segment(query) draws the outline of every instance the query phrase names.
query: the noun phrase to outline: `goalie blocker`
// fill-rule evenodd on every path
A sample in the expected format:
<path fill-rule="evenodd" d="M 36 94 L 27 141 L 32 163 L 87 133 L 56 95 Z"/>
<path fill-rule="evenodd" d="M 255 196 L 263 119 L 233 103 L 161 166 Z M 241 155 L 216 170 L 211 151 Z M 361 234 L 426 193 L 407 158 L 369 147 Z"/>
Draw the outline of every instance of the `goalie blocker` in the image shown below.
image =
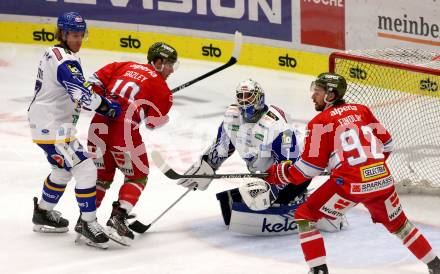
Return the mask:
<path fill-rule="evenodd" d="M 307 187 L 309 183 L 299 186 L 289 184 L 279 191 L 276 187 L 270 187 L 265 181 L 252 179 L 245 182 L 238 188 L 233 189 L 218 193 L 216 196 L 219 201 L 224 222 L 230 231 L 243 234 L 260 236 L 285 235 L 297 233 L 297 225 L 294 218 L 294 214 L 298 206 L 305 202 L 307 198 Z M 348 226 L 345 216 L 334 220 L 322 219 L 317 222 L 317 226 L 320 230 L 330 232 L 336 232 Z"/>

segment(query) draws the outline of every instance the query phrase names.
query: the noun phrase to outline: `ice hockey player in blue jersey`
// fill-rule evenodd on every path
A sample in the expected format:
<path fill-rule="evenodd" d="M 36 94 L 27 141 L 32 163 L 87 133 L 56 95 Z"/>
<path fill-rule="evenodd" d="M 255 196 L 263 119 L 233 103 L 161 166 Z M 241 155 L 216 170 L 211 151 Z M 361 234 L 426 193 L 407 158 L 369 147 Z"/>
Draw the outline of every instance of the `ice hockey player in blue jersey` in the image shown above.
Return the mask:
<path fill-rule="evenodd" d="M 217 137 L 211 146 L 204 152 L 199 161 L 194 163 L 184 174 L 213 174 L 227 158 L 237 151 L 246 164 L 249 172 L 264 172 L 270 165 L 288 160 L 295 161 L 301 153 L 303 136 L 300 131 L 289 127 L 284 112 L 276 106 L 269 106 L 265 104 L 265 95 L 263 89 L 256 81 L 249 79 L 240 83 L 236 89 L 236 103 L 229 106 L 225 113 L 224 118 L 218 129 Z M 224 221 L 231 231 L 254 235 L 282 235 L 297 232 L 296 224 L 293 218 L 294 210 L 307 199 L 307 188 L 310 182 L 297 186 L 289 184 L 279 187 L 272 187 L 262 179 L 246 179 L 240 187 L 216 194 L 220 204 Z M 183 186 L 205 190 L 213 179 L 183 179 L 177 183 Z M 327 231 L 337 231 L 346 224 L 345 217 L 335 220 L 322 220 L 318 226 Z"/>
<path fill-rule="evenodd" d="M 92 160 L 87 157 L 86 152 L 76 137 L 76 125 L 81 109 L 92 110 L 109 117 L 117 117 L 120 112 L 120 105 L 94 93 L 89 85 L 85 80 L 79 58 L 77 54 L 87 33 L 86 23 L 83 17 L 75 12 L 68 12 L 58 16 L 56 37 L 60 44 L 47 48 L 39 64 L 35 89 L 35 93 L 28 110 L 28 118 L 33 140 L 45 153 L 49 162 L 52 166 L 51 172 L 44 182 L 41 199 L 34 198 L 34 211 L 32 220 L 34 224 L 34 232 L 67 232 L 69 223 L 67 219 L 61 217 L 61 213 L 54 209 L 64 192 L 67 184 L 74 177 L 76 182 L 75 192 L 80 212 L 80 216 L 75 228 L 79 238 L 83 238 L 88 244 L 107 249 L 109 239 L 96 219 L 96 168 Z"/>

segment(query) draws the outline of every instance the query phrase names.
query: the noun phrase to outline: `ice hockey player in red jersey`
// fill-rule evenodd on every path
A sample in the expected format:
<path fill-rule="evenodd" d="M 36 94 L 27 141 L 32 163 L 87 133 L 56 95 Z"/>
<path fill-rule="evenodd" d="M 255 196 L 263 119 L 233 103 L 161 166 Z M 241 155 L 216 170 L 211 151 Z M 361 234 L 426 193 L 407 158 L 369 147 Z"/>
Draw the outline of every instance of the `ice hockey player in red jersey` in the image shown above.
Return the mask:
<path fill-rule="evenodd" d="M 292 183 L 299 185 L 322 173 L 326 168 L 330 173 L 330 178 L 310 196 L 308 200 L 298 208 L 295 214 L 299 229 L 299 238 L 305 259 L 311 269 L 309 273 L 316 274 L 329 274 L 326 262 L 326 254 L 323 237 L 316 228 L 315 224 L 321 217 L 334 218 L 340 216 L 359 203 L 363 204 L 368 210 L 374 222 L 383 224 L 388 231 L 401 239 L 403 243 L 418 259 L 427 264 L 430 274 L 440 274 L 440 260 L 434 253 L 429 243 L 417 228 L 407 219 L 394 186 L 394 180 L 387 166 L 386 161 L 392 151 L 393 141 L 390 134 L 374 116 L 368 107 L 360 104 L 347 104 L 343 99 L 347 86 L 346 80 L 341 75 L 330 73 L 322 73 L 311 85 L 312 99 L 319 114 L 308 123 L 304 150 L 298 161 L 292 164 L 286 163 L 272 165 L 268 170 L 269 176 L 265 179 L 272 184 Z"/>
<path fill-rule="evenodd" d="M 149 164 L 145 147 L 139 131 L 140 125 L 144 124 L 150 128 L 154 128 L 165 124 L 168 120 L 167 114 L 172 106 L 173 100 L 172 94 L 166 82 L 169 75 L 174 72 L 177 60 L 177 51 L 172 47 L 162 42 L 156 42 L 148 50 L 148 64 L 143 64 L 132 62 L 117 62 L 109 64 L 100 69 L 88 80 L 94 84 L 95 91 L 115 100 L 121 104 L 122 113 L 118 119 L 109 119 L 97 115 L 93 117 L 89 131 L 89 150 L 96 154 L 95 163 L 98 169 L 97 190 L 97 207 L 99 207 L 107 191 L 112 183 L 117 168 L 124 174 L 124 182 L 120 188 L 118 200 L 113 203 L 113 208 L 110 218 L 107 223 L 110 231 L 110 237 L 124 245 L 129 245 L 134 236 L 132 231 L 127 227 L 127 221 L 130 217 L 129 213 L 136 204 L 147 182 Z"/>

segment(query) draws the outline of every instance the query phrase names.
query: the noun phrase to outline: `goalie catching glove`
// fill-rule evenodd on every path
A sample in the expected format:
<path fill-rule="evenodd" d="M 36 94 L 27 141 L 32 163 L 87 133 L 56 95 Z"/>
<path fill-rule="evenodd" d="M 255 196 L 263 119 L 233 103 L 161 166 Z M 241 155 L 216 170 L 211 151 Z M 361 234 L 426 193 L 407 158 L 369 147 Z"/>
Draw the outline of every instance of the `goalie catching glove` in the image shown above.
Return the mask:
<path fill-rule="evenodd" d="M 255 179 L 247 180 L 239 187 L 239 191 L 245 204 L 251 209 L 255 211 L 259 211 L 268 209 L 275 200 L 276 198 L 269 184 L 263 180 Z"/>
<path fill-rule="evenodd" d="M 201 159 L 197 162 L 192 165 L 184 174 L 187 175 L 213 175 L 215 174 L 215 170 L 205 159 L 206 155 L 203 155 Z M 177 182 L 178 185 L 189 188 L 195 188 L 203 191 L 206 190 L 213 179 L 211 178 L 190 178 L 186 179 L 182 179 Z"/>

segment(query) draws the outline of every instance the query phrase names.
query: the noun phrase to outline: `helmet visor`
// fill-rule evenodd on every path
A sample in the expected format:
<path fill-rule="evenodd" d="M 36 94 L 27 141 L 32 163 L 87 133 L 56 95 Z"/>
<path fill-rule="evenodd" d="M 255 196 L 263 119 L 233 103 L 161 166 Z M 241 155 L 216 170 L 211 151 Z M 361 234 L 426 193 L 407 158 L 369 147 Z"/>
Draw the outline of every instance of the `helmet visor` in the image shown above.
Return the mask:
<path fill-rule="evenodd" d="M 180 64 L 179 60 L 177 60 L 173 62 L 167 59 L 164 59 L 163 64 L 163 65 L 174 69 L 172 70 L 175 71 L 179 68 Z"/>

